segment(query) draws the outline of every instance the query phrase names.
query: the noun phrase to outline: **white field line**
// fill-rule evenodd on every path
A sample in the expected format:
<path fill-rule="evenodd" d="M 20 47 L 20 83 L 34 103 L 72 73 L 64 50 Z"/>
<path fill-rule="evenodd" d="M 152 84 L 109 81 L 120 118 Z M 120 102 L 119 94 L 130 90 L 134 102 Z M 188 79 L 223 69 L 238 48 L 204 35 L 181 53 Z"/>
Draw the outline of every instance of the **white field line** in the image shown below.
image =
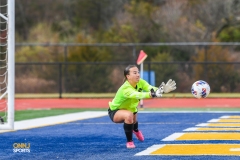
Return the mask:
<path fill-rule="evenodd" d="M 100 117 L 108 115 L 106 111 L 84 111 L 86 112 L 81 112 L 54 116 L 39 118 L 27 120 L 18 121 L 14 122 L 14 130 L 0 130 L 0 133 L 13 131 L 20 130 L 30 129 L 35 128 L 48 126 L 60 124 L 76 121 L 81 120 L 87 119 Z"/>
<path fill-rule="evenodd" d="M 234 125 L 239 123 L 232 123 L 228 122 L 230 123 L 217 123 L 215 124 L 221 125 L 223 126 L 209 126 L 211 123 L 203 123 L 196 125 L 198 127 L 237 127 L 235 126 Z M 238 127 L 240 126 L 236 126 Z M 212 123 L 212 124 L 213 124 L 214 123 Z M 233 126 L 231 126 L 231 125 L 232 125 Z"/>
<path fill-rule="evenodd" d="M 201 123 L 195 126 L 202 126 L 200 127 L 208 126 L 210 124 L 208 123 Z"/>
<path fill-rule="evenodd" d="M 239 152 L 240 150 L 240 148 L 230 148 L 230 151 L 235 152 L 235 151 Z"/>
<path fill-rule="evenodd" d="M 220 119 L 226 119 L 230 118 L 230 116 L 221 116 Z"/>
<path fill-rule="evenodd" d="M 156 150 L 161 148 L 165 146 L 165 144 L 161 145 L 154 145 L 150 147 L 145 150 L 134 155 L 135 156 L 141 156 L 146 155 L 150 155 L 150 153 L 154 152 Z"/>
<path fill-rule="evenodd" d="M 169 136 L 161 140 L 164 141 L 172 141 L 176 140 L 176 139 L 186 133 L 174 133 Z"/>
<path fill-rule="evenodd" d="M 196 127 L 190 127 L 192 128 L 188 128 L 182 131 L 197 131 L 199 129 Z"/>
<path fill-rule="evenodd" d="M 201 144 L 163 144 L 159 145 L 154 145 L 150 147 L 145 150 L 143 150 L 143 151 L 136 154 L 133 156 L 140 156 L 151 155 L 151 153 L 162 148 L 166 146 L 179 146 L 179 145 L 183 147 L 186 145 L 199 146 L 203 145 Z M 199 154 L 191 154 L 189 151 L 189 154 L 165 154 L 167 153 L 163 154 L 158 154 L 161 155 L 170 156 L 172 155 L 179 156 L 177 155 L 182 156 L 186 156 L 201 155 Z M 232 152 L 239 152 L 240 150 L 240 148 L 229 148 L 229 151 Z M 213 155 L 224 156 L 228 156 L 228 154 L 203 154 L 205 153 L 201 154 L 202 155 Z M 213 144 L 204 144 L 203 148 L 204 147 L 208 147 L 212 145 Z M 217 144 L 220 145 L 227 145 L 225 144 Z M 237 154 L 236 156 L 238 156 Z"/>
<path fill-rule="evenodd" d="M 238 115 L 234 115 L 230 116 L 221 116 L 220 119 L 240 119 L 240 116 Z"/>
<path fill-rule="evenodd" d="M 213 119 L 206 122 L 211 123 L 217 123 L 215 122 L 224 123 L 234 123 L 238 122 L 240 119 L 236 119 L 236 118 L 233 119 L 227 118 L 223 119 Z M 222 120 L 231 120 L 234 122 L 219 122 Z M 235 122 L 234 121 L 235 119 Z"/>
<path fill-rule="evenodd" d="M 235 131 L 233 132 L 239 132 L 240 130 L 240 128 L 224 127 L 226 128 L 220 127 L 218 128 L 220 129 L 215 129 L 219 127 L 209 128 L 205 128 L 205 130 L 198 130 L 202 128 L 194 127 L 190 127 L 192 128 L 188 128 L 182 131 L 189 132 L 194 131 L 199 132 L 214 131 L 218 131 L 216 132 L 221 131 L 219 132 L 224 131 L 233 131 L 231 132 Z"/>
<path fill-rule="evenodd" d="M 216 122 L 219 122 L 220 119 L 213 119 L 206 122 L 211 122 L 209 123 L 214 122 L 212 123 Z"/>

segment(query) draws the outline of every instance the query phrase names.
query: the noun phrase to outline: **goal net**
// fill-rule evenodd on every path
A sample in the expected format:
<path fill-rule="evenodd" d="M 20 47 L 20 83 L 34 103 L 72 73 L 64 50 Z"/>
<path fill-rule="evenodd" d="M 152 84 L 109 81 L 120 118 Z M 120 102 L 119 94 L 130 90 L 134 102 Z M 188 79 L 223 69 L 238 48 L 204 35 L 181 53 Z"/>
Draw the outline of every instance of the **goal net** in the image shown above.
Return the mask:
<path fill-rule="evenodd" d="M 14 129 L 14 102 L 15 70 L 15 16 L 15 11 L 14 9 L 15 5 L 15 1 L 13 0 L 1 0 L 0 3 L 0 129 Z"/>

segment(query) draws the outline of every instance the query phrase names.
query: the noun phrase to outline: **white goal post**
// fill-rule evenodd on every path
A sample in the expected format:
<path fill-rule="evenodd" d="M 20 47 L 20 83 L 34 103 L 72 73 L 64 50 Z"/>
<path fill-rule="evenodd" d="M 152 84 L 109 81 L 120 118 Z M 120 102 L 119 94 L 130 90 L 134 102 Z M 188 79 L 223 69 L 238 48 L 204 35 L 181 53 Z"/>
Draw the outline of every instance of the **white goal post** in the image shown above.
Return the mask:
<path fill-rule="evenodd" d="M 0 82 L 0 103 L 5 105 L 5 107 L 1 108 L 0 113 L 4 113 L 3 117 L 5 122 L 0 124 L 0 129 L 6 129 L 13 130 L 14 128 L 14 120 L 15 106 L 14 102 L 15 98 L 14 93 L 15 95 L 15 0 L 6 0 L 4 4 L 0 4 L 0 19 L 1 17 L 0 25 L 6 26 L 6 28 L 0 28 L 1 32 L 0 36 L 1 43 L 1 47 L 0 54 L 6 53 L 4 60 L 0 59 L 1 64 L 2 62 L 3 64 L 5 60 L 5 69 L 7 71 L 1 72 L 0 76 L 4 77 L 2 82 Z M 5 50 L 1 49 L 3 48 L 7 48 Z M 2 36 L 3 35 L 5 35 L 6 33 L 6 37 Z M 4 68 L 0 66 L 0 69 Z M 6 85 L 6 86 L 2 86 L 2 85 Z M 5 90 L 2 88 L 6 88 Z M 3 102 L 6 101 L 6 103 Z"/>

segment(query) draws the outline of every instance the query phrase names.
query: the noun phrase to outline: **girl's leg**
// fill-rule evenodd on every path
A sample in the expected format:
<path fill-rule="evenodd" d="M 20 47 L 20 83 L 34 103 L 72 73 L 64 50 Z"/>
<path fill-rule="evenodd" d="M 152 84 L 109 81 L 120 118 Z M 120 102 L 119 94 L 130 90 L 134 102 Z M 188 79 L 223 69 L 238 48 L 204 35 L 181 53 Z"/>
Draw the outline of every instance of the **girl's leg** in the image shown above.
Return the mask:
<path fill-rule="evenodd" d="M 134 117 L 132 112 L 125 110 L 118 110 L 115 114 L 113 120 L 116 123 L 122 123 L 123 121 L 124 125 L 123 126 L 125 133 L 127 141 L 127 148 L 135 148 L 135 146 L 133 142 L 133 117 Z"/>
<path fill-rule="evenodd" d="M 142 133 L 138 128 L 137 113 L 135 114 L 133 120 L 134 118 L 133 131 L 133 132 L 136 136 L 139 141 L 144 141 L 144 137 Z"/>

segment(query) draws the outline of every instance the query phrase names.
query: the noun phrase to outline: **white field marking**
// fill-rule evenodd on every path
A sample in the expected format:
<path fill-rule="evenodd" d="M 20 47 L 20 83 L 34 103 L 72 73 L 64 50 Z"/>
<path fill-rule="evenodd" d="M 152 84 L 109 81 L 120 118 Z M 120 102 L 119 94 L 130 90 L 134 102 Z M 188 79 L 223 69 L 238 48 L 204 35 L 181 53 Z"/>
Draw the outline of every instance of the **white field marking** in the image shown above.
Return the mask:
<path fill-rule="evenodd" d="M 240 119 L 232 118 L 233 119 L 227 118 L 223 119 L 213 119 L 206 122 L 210 123 L 214 123 L 219 122 L 217 123 L 239 123 L 239 121 Z M 223 122 L 220 121 L 223 120 Z M 224 122 L 225 119 L 226 122 Z M 229 122 L 226 121 L 230 120 L 229 121 Z M 231 121 L 232 121 L 233 122 L 231 122 Z"/>
<path fill-rule="evenodd" d="M 186 133 L 174 133 L 169 136 L 161 140 L 164 141 L 172 141 L 176 140 L 176 139 Z"/>
<path fill-rule="evenodd" d="M 236 126 L 231 126 L 228 124 L 234 125 L 235 124 L 239 124 L 237 123 L 232 123 L 228 122 L 230 123 L 214 123 L 217 124 L 222 124 L 223 126 L 209 126 L 210 123 L 202 123 L 195 126 L 200 127 L 207 127 L 205 126 L 209 127 L 234 127 Z M 225 124 L 227 126 L 224 126 Z M 228 125 L 229 125 L 230 126 L 228 126 Z"/>
<path fill-rule="evenodd" d="M 197 131 L 199 129 L 196 127 L 190 127 L 192 128 L 188 128 L 182 131 Z"/>
<path fill-rule="evenodd" d="M 214 122 L 219 122 L 220 119 L 213 119 L 206 122 L 211 122 L 209 123 Z"/>
<path fill-rule="evenodd" d="M 233 115 L 229 116 L 221 116 L 220 119 L 236 119 L 240 119 L 239 117 L 240 117 L 239 115 Z M 231 118 L 231 117 L 232 117 L 233 118 Z"/>
<path fill-rule="evenodd" d="M 227 119 L 231 117 L 229 116 L 221 116 L 220 119 L 225 119 L 226 118 Z"/>
<path fill-rule="evenodd" d="M 195 127 L 190 127 L 192 128 L 188 128 L 184 130 L 182 130 L 186 132 L 191 131 L 203 132 L 210 131 L 230 131 L 239 132 L 240 130 L 240 128 L 235 128 L 232 130 L 231 131 L 232 127 L 225 127 L 223 128 L 227 128 L 225 130 L 221 129 L 224 127 L 216 127 L 212 128 L 213 127 L 209 128 L 205 128 L 209 130 L 201 130 L 201 128 Z M 214 130 L 217 128 L 220 128 L 218 130 Z"/>
<path fill-rule="evenodd" d="M 240 113 L 240 111 L 144 111 L 140 109 L 142 108 L 139 108 L 138 111 L 138 113 Z"/>
<path fill-rule="evenodd" d="M 240 151 L 240 148 L 230 148 L 229 152 L 230 151 L 234 151 L 232 152 L 236 151 Z"/>
<path fill-rule="evenodd" d="M 85 111 L 83 112 L 73 113 L 61 115 L 55 116 L 46 117 L 33 119 L 27 120 L 18 121 L 14 122 L 14 130 L 0 130 L 0 133 L 7 132 L 9 132 L 19 130 L 23 130 L 35 128 L 48 126 L 60 124 L 76 121 L 81 120 L 87 119 L 100 117 L 108 115 L 106 111 Z"/>
<path fill-rule="evenodd" d="M 209 147 L 211 147 L 211 145 L 217 145 L 215 144 L 162 144 L 160 145 L 154 145 L 150 147 L 145 150 L 134 155 L 134 156 L 138 156 L 153 155 L 152 153 L 157 150 L 161 152 L 161 148 L 165 147 L 166 146 L 173 146 L 171 147 L 178 146 L 183 146 L 181 147 L 190 146 L 194 146 L 192 147 L 198 146 L 202 148 L 204 147 L 208 147 L 206 149 L 210 151 Z M 157 154 L 155 155 L 170 156 L 197 156 L 202 155 L 206 156 L 204 155 L 216 156 L 214 155 L 221 156 L 233 156 L 230 154 L 223 154 L 225 153 L 221 154 L 214 154 L 214 150 L 213 148 L 213 152 L 212 154 L 210 153 L 206 154 L 205 155 L 204 150 L 202 154 L 191 154 L 191 152 L 188 153 L 190 154 L 184 154 L 178 153 L 180 154 L 174 154 L 174 150 L 171 155 L 171 153 L 166 154 L 168 153 L 163 154 L 159 153 L 161 154 Z M 235 152 L 240 151 L 240 148 L 230 148 L 229 151 Z M 216 144 L 220 146 L 223 145 L 228 145 L 228 144 Z M 240 156 L 238 155 L 233 155 L 234 156 Z M 229 146 L 230 145 L 232 144 L 229 144 Z M 203 145 L 202 147 L 200 146 Z"/>
<path fill-rule="evenodd" d="M 146 155 L 150 155 L 150 153 L 154 152 L 156 150 L 161 148 L 165 146 L 165 144 L 161 145 L 153 145 L 150 147 L 149 147 L 145 150 L 134 155 L 135 156 L 141 156 Z"/>
<path fill-rule="evenodd" d="M 210 124 L 208 123 L 201 123 L 199 124 L 195 126 L 208 126 Z"/>

